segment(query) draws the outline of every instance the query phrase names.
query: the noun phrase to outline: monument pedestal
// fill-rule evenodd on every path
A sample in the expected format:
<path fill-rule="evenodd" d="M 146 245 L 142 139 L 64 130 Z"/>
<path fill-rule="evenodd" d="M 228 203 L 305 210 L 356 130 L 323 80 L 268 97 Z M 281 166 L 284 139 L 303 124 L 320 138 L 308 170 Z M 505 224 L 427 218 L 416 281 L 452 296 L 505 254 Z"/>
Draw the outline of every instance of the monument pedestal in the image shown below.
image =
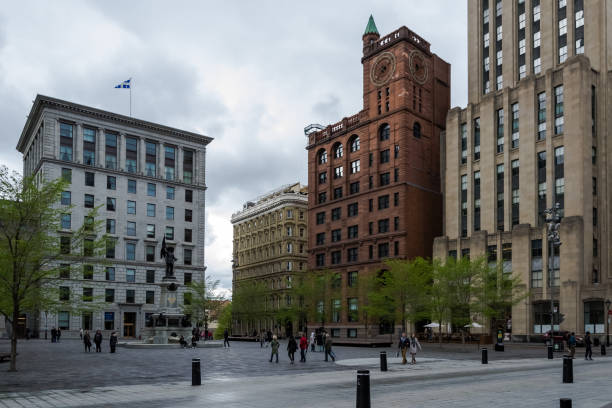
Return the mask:
<path fill-rule="evenodd" d="M 160 284 L 161 290 L 160 307 L 157 313 L 152 314 L 153 323 L 153 327 L 147 327 L 143 332 L 147 339 L 153 338 L 153 344 L 167 344 L 170 342 L 174 342 L 178 343 L 178 339 L 182 334 L 187 342 L 191 335 L 191 327 L 183 327 L 184 315 L 178 305 L 178 289 L 180 285 L 174 276 L 169 277 L 165 276 Z"/>

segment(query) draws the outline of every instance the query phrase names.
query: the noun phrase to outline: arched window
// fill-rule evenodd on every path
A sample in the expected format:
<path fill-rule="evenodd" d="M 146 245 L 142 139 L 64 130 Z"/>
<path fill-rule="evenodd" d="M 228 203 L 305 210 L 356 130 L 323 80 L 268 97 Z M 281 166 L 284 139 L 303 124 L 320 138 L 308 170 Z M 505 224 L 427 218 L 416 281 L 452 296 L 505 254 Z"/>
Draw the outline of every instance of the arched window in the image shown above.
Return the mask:
<path fill-rule="evenodd" d="M 334 158 L 339 158 L 343 157 L 343 145 L 340 143 L 336 143 L 333 148 Z"/>
<path fill-rule="evenodd" d="M 360 140 L 359 136 L 355 135 L 353 135 L 350 140 L 349 142 L 350 146 L 350 152 L 355 152 L 360 150 Z"/>
<path fill-rule="evenodd" d="M 390 135 L 390 127 L 389 125 L 385 123 L 379 128 L 379 137 L 380 141 L 384 141 L 389 139 Z"/>
<path fill-rule="evenodd" d="M 327 154 L 326 150 L 322 149 L 318 151 L 318 162 L 319 164 L 323 164 L 327 163 Z"/>
<path fill-rule="evenodd" d="M 419 138 L 421 137 L 421 125 L 417 122 L 415 122 L 413 126 L 413 136 Z"/>

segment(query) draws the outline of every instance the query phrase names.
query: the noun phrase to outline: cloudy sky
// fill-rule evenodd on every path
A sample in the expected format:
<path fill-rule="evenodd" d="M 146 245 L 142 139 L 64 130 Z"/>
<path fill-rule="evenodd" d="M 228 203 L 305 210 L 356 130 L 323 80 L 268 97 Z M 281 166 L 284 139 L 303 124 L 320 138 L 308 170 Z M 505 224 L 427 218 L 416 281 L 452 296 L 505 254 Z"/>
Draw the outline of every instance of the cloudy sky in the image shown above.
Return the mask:
<path fill-rule="evenodd" d="M 310 123 L 329 124 L 356 113 L 362 108 L 361 36 L 371 13 L 382 36 L 404 25 L 431 42 L 433 51 L 452 64 L 452 106 L 465 105 L 467 98 L 467 4 L 466 0 L 328 1 L 112 1 L 6 1 L 0 9 L 0 136 L 5 148 L 0 150 L 0 163 L 21 171 L 21 155 L 14 149 L 36 93 L 43 94 L 127 115 L 129 108 L 127 91 L 113 89 L 114 85 L 130 77 L 134 79 L 133 116 L 147 120 L 205 134 L 214 138 L 207 151 L 207 224 L 206 255 L 207 273 L 219 279 L 224 288 L 231 288 L 232 213 L 241 208 L 243 202 L 280 185 L 297 181 L 307 183 L 307 158 L 303 128 Z"/>

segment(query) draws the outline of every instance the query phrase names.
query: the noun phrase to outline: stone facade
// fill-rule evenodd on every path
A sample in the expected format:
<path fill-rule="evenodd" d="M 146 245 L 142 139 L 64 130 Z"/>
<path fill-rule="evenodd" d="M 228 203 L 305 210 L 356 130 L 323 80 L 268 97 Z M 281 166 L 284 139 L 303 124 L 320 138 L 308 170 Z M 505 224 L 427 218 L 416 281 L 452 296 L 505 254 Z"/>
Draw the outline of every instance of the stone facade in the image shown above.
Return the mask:
<path fill-rule="evenodd" d="M 341 278 L 341 299 L 330 299 L 328 307 L 337 308 L 332 322 L 324 322 L 336 342 L 355 343 L 388 342 L 395 331 L 393 325 L 367 321 L 362 311 L 365 293 L 359 289 L 359 279 L 380 271 L 386 258 L 410 259 L 417 256 L 431 257 L 433 238 L 441 233 L 442 196 L 440 190 L 440 135 L 443 130 L 450 101 L 450 65 L 431 52 L 429 43 L 404 26 L 381 38 L 371 18 L 363 38 L 363 109 L 358 113 L 320 130 L 308 134 L 309 214 L 309 269 L 327 269 Z M 320 326 L 322 322 L 312 322 L 311 327 Z M 401 328 L 401 322 L 396 322 L 396 328 Z"/>
<path fill-rule="evenodd" d="M 102 206 L 97 215 L 105 222 L 107 234 L 116 240 L 114 257 L 106 259 L 104 264 L 93 264 L 93 277 L 86 276 L 81 269 L 72 268 L 69 278 L 54 279 L 53 285 L 69 288 L 71 299 L 81 298 L 84 288 L 92 288 L 94 298 L 106 301 L 101 311 L 94 312 L 91 317 L 62 313 L 31 316 L 28 326 L 35 332 L 63 326 L 65 336 L 78 336 L 79 328 L 117 331 L 120 337 L 138 337 L 150 313 L 156 310 L 160 300 L 160 289 L 158 285 L 165 273 L 165 264 L 159 255 L 164 234 L 168 245 L 175 247 L 175 274 L 181 283 L 204 279 L 205 205 L 205 163 L 206 145 L 213 140 L 209 137 L 156 124 L 49 97 L 38 95 L 35 101 L 16 148 L 24 155 L 24 174 L 51 180 L 70 174 L 70 223 L 62 226 L 60 236 L 80 227 L 89 208 L 85 208 L 87 195 L 93 196 L 93 206 Z M 183 302 L 184 286 L 180 286 L 179 303 Z M 114 299 L 106 297 L 109 290 L 114 290 Z"/>
<path fill-rule="evenodd" d="M 610 188 L 607 134 L 612 124 L 612 61 L 610 57 L 610 21 L 600 17 L 612 14 L 610 1 L 555 0 L 495 1 L 478 0 L 468 2 L 469 102 L 466 109 L 454 108 L 449 112 L 443 148 L 445 153 L 442 170 L 444 183 L 444 236 L 435 239 L 434 257 L 469 255 L 473 257 L 487 253 L 491 262 L 501 261 L 518 276 L 530 291 L 530 296 L 515 306 L 509 314 L 513 339 L 535 338 L 550 329 L 551 295 L 564 319 L 559 328 L 582 334 L 588 330 L 602 336 L 605 331 L 606 299 L 612 298 L 612 277 L 610 273 Z M 563 211 L 560 233 L 562 244 L 553 261 L 553 276 L 549 276 L 549 256 L 543 210 L 559 202 Z M 501 55 L 500 86 L 497 90 L 497 55 Z M 490 84 L 487 90 L 487 65 Z"/>
<path fill-rule="evenodd" d="M 245 204 L 242 210 L 232 215 L 233 233 L 233 293 L 236 293 L 236 288 L 242 284 L 255 281 L 263 283 L 269 291 L 265 300 L 266 313 L 256 320 L 247 320 L 235 314 L 232 335 L 251 335 L 255 332 L 269 331 L 284 336 L 294 334 L 303 329 L 298 321 L 277 321 L 274 317 L 274 311 L 291 304 L 292 300 L 288 292 L 295 277 L 306 270 L 307 260 L 307 222 L 308 218 L 307 207 L 308 203 L 306 186 L 297 183 L 292 185 L 287 185 L 275 190 Z"/>

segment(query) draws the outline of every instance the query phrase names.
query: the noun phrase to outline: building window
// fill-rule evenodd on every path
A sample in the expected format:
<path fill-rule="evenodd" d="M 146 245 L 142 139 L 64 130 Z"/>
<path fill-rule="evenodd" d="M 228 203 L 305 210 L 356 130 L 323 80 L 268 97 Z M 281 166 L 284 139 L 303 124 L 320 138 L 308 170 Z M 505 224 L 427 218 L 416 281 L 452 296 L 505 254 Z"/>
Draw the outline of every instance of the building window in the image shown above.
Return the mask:
<path fill-rule="evenodd" d="M 349 239 L 354 239 L 358 237 L 358 225 L 353 225 L 355 226 L 350 226 L 347 228 L 348 236 Z"/>
<path fill-rule="evenodd" d="M 526 74 L 526 62 L 525 58 L 526 50 L 526 23 L 525 0 L 519 0 L 517 5 L 518 23 L 517 31 L 518 33 L 518 64 L 519 79 L 525 78 Z"/>
<path fill-rule="evenodd" d="M 94 195 L 89 194 L 85 194 L 84 197 L 84 207 L 87 208 L 93 208 L 94 206 Z"/>
<path fill-rule="evenodd" d="M 334 168 L 334 179 L 340 178 L 343 177 L 343 166 L 339 166 L 339 167 Z"/>
<path fill-rule="evenodd" d="M 167 226 L 165 230 L 165 236 L 167 240 L 174 240 L 174 227 Z"/>
<path fill-rule="evenodd" d="M 114 312 L 105 312 L 104 315 L 104 329 L 107 330 L 114 330 Z"/>
<path fill-rule="evenodd" d="M 331 264 L 333 265 L 342 263 L 341 262 L 341 252 L 339 251 L 332 251 L 331 254 Z"/>
<path fill-rule="evenodd" d="M 342 198 L 342 187 L 335 187 L 333 191 L 333 195 L 334 199 L 338 199 Z"/>
<path fill-rule="evenodd" d="M 67 230 L 71 229 L 71 214 L 67 213 L 63 213 L 65 214 L 61 214 L 61 228 Z"/>
<path fill-rule="evenodd" d="M 316 254 L 316 266 L 319 267 L 325 266 L 325 254 Z"/>
<path fill-rule="evenodd" d="M 184 218 L 185 222 L 192 222 L 192 210 L 190 209 L 185 209 L 185 214 Z"/>
<path fill-rule="evenodd" d="M 383 124 L 379 129 L 379 139 L 380 141 L 384 141 L 389 140 L 390 134 L 390 126 L 387 124 Z"/>
<path fill-rule="evenodd" d="M 157 147 L 156 143 L 147 141 L 145 143 L 146 156 L 145 154 L 145 174 L 150 177 L 156 177 L 157 159 Z"/>
<path fill-rule="evenodd" d="M 117 134 L 105 133 L 105 168 L 110 169 L 117 170 Z"/>
<path fill-rule="evenodd" d="M 112 238 L 108 238 L 110 239 L 107 239 L 105 244 L 106 248 L 106 258 L 109 259 L 113 259 L 115 258 L 115 254 L 116 240 Z"/>
<path fill-rule="evenodd" d="M 385 258 L 389 256 L 389 244 L 387 243 L 383 243 L 378 245 L 378 258 Z"/>
<path fill-rule="evenodd" d="M 145 258 L 147 262 L 155 262 L 155 246 L 147 245 L 146 248 L 146 258 Z"/>
<path fill-rule="evenodd" d="M 176 148 L 171 146 L 165 146 L 165 154 L 164 158 L 165 168 L 165 180 L 175 180 L 175 166 Z"/>
<path fill-rule="evenodd" d="M 504 164 L 498 164 L 496 168 L 497 172 L 497 179 L 496 177 L 497 185 L 497 229 L 503 232 L 504 228 Z"/>
<path fill-rule="evenodd" d="M 389 208 L 389 195 L 385 195 L 383 196 L 379 196 L 378 199 L 378 209 L 381 210 Z"/>
<path fill-rule="evenodd" d="M 490 90 L 490 82 L 489 78 L 490 70 L 489 58 L 490 36 L 489 27 L 490 23 L 489 6 L 489 0 L 483 0 L 482 6 L 483 8 L 482 23 L 483 43 L 482 50 L 483 60 L 482 64 L 483 70 L 483 81 L 482 86 L 483 94 L 487 94 Z"/>
<path fill-rule="evenodd" d="M 321 150 L 318 154 L 318 162 L 319 164 L 323 164 L 327 163 L 327 153 L 325 150 Z"/>
<path fill-rule="evenodd" d="M 347 249 L 347 262 L 356 262 L 358 259 L 358 248 L 351 248 Z"/>
<path fill-rule="evenodd" d="M 155 225 L 153 224 L 147 224 L 147 238 L 155 238 Z"/>
<path fill-rule="evenodd" d="M 541 71 L 541 66 L 540 47 L 541 43 L 540 20 L 540 0 L 532 0 L 532 20 L 533 46 L 532 50 L 533 72 L 538 75 Z"/>
<path fill-rule="evenodd" d="M 62 301 L 69 301 L 70 299 L 70 288 L 68 287 L 59 286 L 59 300 Z"/>
<path fill-rule="evenodd" d="M 467 222 L 467 192 L 468 186 L 467 175 L 461 175 L 461 237 L 467 237 L 467 229 L 468 231 Z"/>
<path fill-rule="evenodd" d="M 106 267 L 105 270 L 105 279 L 108 281 L 114 281 L 115 279 L 115 268 L 113 267 Z"/>
<path fill-rule="evenodd" d="M 390 160 L 390 150 L 388 149 L 384 149 L 386 150 L 380 151 L 380 162 L 381 164 L 388 163 Z"/>
<path fill-rule="evenodd" d="M 134 243 L 126 243 L 126 259 L 129 260 L 135 260 L 136 244 Z"/>
<path fill-rule="evenodd" d="M 127 270 L 126 268 L 126 282 L 134 283 L 135 281 L 135 269 L 128 268 Z"/>
<path fill-rule="evenodd" d="M 537 97 L 538 98 L 537 105 L 537 117 L 538 125 L 537 136 L 537 140 L 544 140 L 546 137 L 546 92 L 540 92 Z"/>
<path fill-rule="evenodd" d="M 61 173 L 62 180 L 70 184 L 72 183 L 72 170 L 67 168 L 62 168 Z"/>
<path fill-rule="evenodd" d="M 343 146 L 342 144 L 338 144 L 334 147 L 333 152 L 334 150 L 334 157 L 335 159 L 342 158 L 343 156 Z"/>
<path fill-rule="evenodd" d="M 147 216 L 150 217 L 155 217 L 155 204 L 147 203 Z"/>
<path fill-rule="evenodd" d="M 93 288 L 85 288 L 84 286 L 83 290 L 82 299 L 83 302 L 92 302 L 93 300 Z"/>
<path fill-rule="evenodd" d="M 332 221 L 339 220 L 341 217 L 341 208 L 339 207 L 331 210 L 331 217 Z"/>
<path fill-rule="evenodd" d="M 388 172 L 380 174 L 380 186 L 384 186 L 390 184 L 390 174 L 391 173 Z"/>
<path fill-rule="evenodd" d="M 145 299 L 146 304 L 154 304 L 155 292 L 153 291 L 146 291 L 146 301 Z"/>
<path fill-rule="evenodd" d="M 350 194 L 355 194 L 359 192 L 359 181 L 354 182 L 350 183 L 350 187 L 349 185 L 350 191 L 349 189 Z"/>
<path fill-rule="evenodd" d="M 559 63 L 565 62 L 567 58 L 567 13 L 566 0 L 559 0 L 558 8 L 557 12 L 558 26 L 558 31 Z"/>
<path fill-rule="evenodd" d="M 476 171 L 474 174 L 474 184 L 473 188 L 474 200 L 473 224 L 474 231 L 480 231 L 481 225 L 481 204 L 480 200 L 481 198 L 480 179 L 480 171 Z"/>
<path fill-rule="evenodd" d="M 327 181 L 327 172 L 323 172 L 319 173 L 319 184 L 325 184 Z"/>
<path fill-rule="evenodd" d="M 348 205 L 347 208 L 348 217 L 353 217 L 358 215 L 358 203 L 352 203 Z"/>
<path fill-rule="evenodd" d="M 85 172 L 85 186 L 95 186 L 95 174 L 91 172 Z"/>
<path fill-rule="evenodd" d="M 127 214 L 136 214 L 136 201 L 127 200 Z"/>
<path fill-rule="evenodd" d="M 60 123 L 60 160 L 67 161 L 73 161 L 73 125 L 65 123 Z"/>
<path fill-rule="evenodd" d="M 187 248 L 184 248 L 183 253 L 183 264 L 186 265 L 192 265 L 192 250 Z"/>
<path fill-rule="evenodd" d="M 166 209 L 166 220 L 174 220 L 174 207 L 167 206 Z"/>
<path fill-rule="evenodd" d="M 347 299 L 348 309 L 347 317 L 349 322 L 354 322 L 358 321 L 358 298 L 349 298 Z M 355 336 L 348 336 L 351 337 L 356 337 L 356 333 L 355 332 Z M 357 330 L 355 329 L 351 329 L 355 331 Z"/>
<path fill-rule="evenodd" d="M 461 148 L 461 164 L 463 164 L 467 163 L 467 127 L 466 123 L 462 123 L 460 126 Z"/>
<path fill-rule="evenodd" d="M 136 180 L 134 180 L 128 179 L 127 182 L 128 182 L 127 187 L 128 193 L 130 193 L 135 194 L 137 191 L 137 184 Z"/>
<path fill-rule="evenodd" d="M 513 149 L 519 147 L 519 103 L 515 103 L 511 105 L 512 115 L 512 139 L 511 141 Z"/>
<path fill-rule="evenodd" d="M 166 188 L 166 199 L 170 200 L 174 200 L 175 198 L 175 191 L 174 187 L 168 186 Z"/>
<path fill-rule="evenodd" d="M 385 233 L 389 231 L 389 219 L 383 219 L 378 221 L 378 232 L 381 233 Z"/>
<path fill-rule="evenodd" d="M 125 233 L 129 236 L 136 236 L 136 222 L 127 221 L 127 233 Z"/>
<path fill-rule="evenodd" d="M 193 200 L 193 191 L 191 190 L 185 190 L 185 201 L 188 202 L 192 202 Z"/>
<path fill-rule="evenodd" d="M 185 150 L 183 153 L 183 182 L 187 184 L 192 184 L 193 180 L 193 168 L 194 152 L 190 150 Z"/>
<path fill-rule="evenodd" d="M 555 203 L 560 204 L 560 208 L 563 212 L 564 206 L 564 148 L 565 147 L 561 146 L 554 149 L 555 156 L 555 164 L 554 168 L 555 184 Z"/>
<path fill-rule="evenodd" d="M 319 225 L 324 224 L 325 222 L 325 212 L 320 212 L 316 214 L 316 224 Z"/>
<path fill-rule="evenodd" d="M 512 225 L 516 225 L 519 224 L 519 160 L 513 160 L 511 163 L 511 167 L 512 201 Z"/>
<path fill-rule="evenodd" d="M 350 152 L 355 152 L 360 150 L 360 138 L 356 135 L 354 135 L 349 143 L 350 143 Z"/>
<path fill-rule="evenodd" d="M 69 330 L 70 326 L 69 324 L 70 320 L 70 316 L 69 312 L 65 311 L 61 311 L 59 312 L 58 313 L 58 328 L 62 330 Z"/>
<path fill-rule="evenodd" d="M 131 289 L 127 289 L 129 290 L 126 290 L 126 303 L 132 304 L 135 303 L 135 290 Z"/>
<path fill-rule="evenodd" d="M 563 84 L 554 88 L 555 96 L 555 135 L 563 133 L 564 129 L 564 93 Z"/>
<path fill-rule="evenodd" d="M 187 242 L 192 242 L 192 229 L 185 229 L 184 232 L 184 241 Z"/>
<path fill-rule="evenodd" d="M 351 287 L 355 287 L 357 286 L 358 272 L 356 271 L 351 271 L 353 272 L 348 272 L 348 286 Z"/>
<path fill-rule="evenodd" d="M 105 289 L 105 302 L 110 303 L 114 303 L 115 299 L 115 290 L 113 289 L 107 289 L 109 288 Z"/>
<path fill-rule="evenodd" d="M 497 131 L 497 153 L 502 153 L 504 149 L 504 113 L 503 109 L 498 109 L 496 113 Z"/>
<path fill-rule="evenodd" d="M 541 227 L 545 221 L 545 216 L 544 212 L 546 208 L 546 196 L 547 192 L 546 179 L 546 151 L 542 151 L 537 153 L 537 170 L 538 192 L 538 222 Z"/>
<path fill-rule="evenodd" d="M 131 137 L 125 137 L 126 151 L 126 161 L 125 163 L 126 167 L 126 171 L 130 173 L 136 173 L 137 169 L 138 151 L 138 139 Z"/>
<path fill-rule="evenodd" d="M 155 270 L 147 270 L 146 273 L 146 283 L 155 283 Z"/>
<path fill-rule="evenodd" d="M 360 170 L 360 160 L 356 160 L 351 162 L 351 174 L 354 174 L 359 172 Z"/>
<path fill-rule="evenodd" d="M 417 122 L 416 121 L 413 125 L 413 136 L 417 138 L 421 138 L 421 125 Z"/>
<path fill-rule="evenodd" d="M 606 332 L 604 301 L 584 301 L 584 325 L 585 323 L 584 331 L 587 332 L 587 331 L 593 334 L 602 334 Z"/>
<path fill-rule="evenodd" d="M 325 242 L 325 233 L 323 232 L 316 234 L 316 245 L 323 245 Z"/>
<path fill-rule="evenodd" d="M 147 195 L 153 197 L 157 196 L 156 195 L 156 184 L 152 183 L 147 183 Z"/>
<path fill-rule="evenodd" d="M 337 242 L 341 240 L 341 231 L 340 229 L 336 229 L 331 231 L 331 241 L 333 242 Z"/>

